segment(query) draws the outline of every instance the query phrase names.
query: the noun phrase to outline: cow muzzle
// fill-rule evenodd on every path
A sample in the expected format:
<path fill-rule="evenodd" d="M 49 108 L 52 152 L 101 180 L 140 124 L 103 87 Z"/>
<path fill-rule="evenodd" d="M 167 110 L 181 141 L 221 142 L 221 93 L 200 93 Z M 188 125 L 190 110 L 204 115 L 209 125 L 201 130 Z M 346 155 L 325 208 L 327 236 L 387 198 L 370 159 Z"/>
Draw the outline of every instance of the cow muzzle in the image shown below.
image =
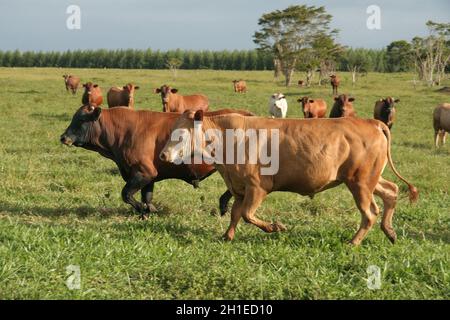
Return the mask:
<path fill-rule="evenodd" d="M 60 138 L 60 142 L 63 144 L 67 145 L 68 146 L 72 146 L 73 144 L 73 140 L 67 136 L 63 134 Z"/>

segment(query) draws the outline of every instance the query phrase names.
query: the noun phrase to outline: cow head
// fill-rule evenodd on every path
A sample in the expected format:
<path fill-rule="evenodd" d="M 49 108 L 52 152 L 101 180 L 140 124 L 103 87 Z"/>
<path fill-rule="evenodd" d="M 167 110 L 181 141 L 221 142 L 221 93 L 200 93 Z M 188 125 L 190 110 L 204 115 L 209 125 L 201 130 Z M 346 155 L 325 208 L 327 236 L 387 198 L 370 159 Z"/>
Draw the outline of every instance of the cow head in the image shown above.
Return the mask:
<path fill-rule="evenodd" d="M 400 101 L 399 99 L 395 99 L 392 97 L 388 97 L 384 99 L 380 99 L 381 102 L 384 102 L 384 108 L 387 109 L 392 110 L 394 107 L 395 103 L 399 103 Z"/>
<path fill-rule="evenodd" d="M 334 98 L 335 102 L 335 106 L 337 106 L 340 111 L 341 115 L 345 115 L 347 111 L 353 110 L 353 106 L 352 102 L 355 101 L 355 98 L 351 97 L 346 96 L 348 95 L 343 94 L 339 96 Z"/>
<path fill-rule="evenodd" d="M 176 94 L 178 91 L 178 89 L 172 88 L 170 86 L 164 85 L 159 88 L 154 89 L 154 93 L 157 94 L 161 94 L 161 96 L 163 107 L 163 112 L 169 112 L 169 103 L 171 94 Z"/>
<path fill-rule="evenodd" d="M 306 96 L 299 99 L 296 101 L 302 104 L 302 108 L 303 112 L 305 118 L 309 118 L 311 117 L 311 113 L 310 108 L 311 108 L 310 104 L 315 102 L 313 101 L 315 100 L 309 99 L 310 98 Z"/>
<path fill-rule="evenodd" d="M 287 104 L 286 103 L 286 100 L 284 94 L 280 93 L 275 93 L 271 96 L 270 100 L 270 104 L 275 106 L 277 108 L 282 109 L 283 105 Z"/>
<path fill-rule="evenodd" d="M 78 147 L 84 146 L 85 144 L 89 142 L 89 137 L 92 125 L 96 121 L 100 118 L 102 108 L 86 105 L 81 107 L 80 107 L 74 115 L 71 122 L 69 126 L 61 136 L 60 139 L 61 143 L 69 146 L 74 145 Z"/>
<path fill-rule="evenodd" d="M 128 85 L 123 86 L 124 93 L 125 92 L 126 92 L 128 96 L 128 100 L 129 100 L 128 104 L 130 104 L 131 100 L 135 99 L 134 98 L 134 93 L 136 89 L 137 91 L 140 87 L 135 85 L 131 83 L 126 84 Z"/>
<path fill-rule="evenodd" d="M 89 95 L 91 94 L 91 90 L 98 87 L 98 84 L 93 84 L 92 82 L 88 82 L 84 84 L 83 85 L 84 89 L 85 87 L 85 92 Z"/>
<path fill-rule="evenodd" d="M 173 163 L 192 156 L 195 154 L 193 139 L 195 139 L 194 125 L 203 123 L 203 110 L 198 111 L 185 111 L 177 120 L 172 128 L 171 139 L 169 139 L 159 156 L 161 160 Z"/>

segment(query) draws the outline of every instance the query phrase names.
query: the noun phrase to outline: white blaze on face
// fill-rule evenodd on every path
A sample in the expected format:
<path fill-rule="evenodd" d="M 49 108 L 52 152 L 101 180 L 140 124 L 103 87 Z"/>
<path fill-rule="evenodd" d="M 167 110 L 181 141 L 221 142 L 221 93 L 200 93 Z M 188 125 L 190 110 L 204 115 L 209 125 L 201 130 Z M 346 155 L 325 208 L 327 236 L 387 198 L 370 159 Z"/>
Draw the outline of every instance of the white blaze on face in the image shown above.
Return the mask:
<path fill-rule="evenodd" d="M 288 106 L 287 101 L 282 93 L 275 93 L 270 97 L 269 102 L 269 112 L 273 117 L 280 118 L 285 118 L 287 113 Z"/>

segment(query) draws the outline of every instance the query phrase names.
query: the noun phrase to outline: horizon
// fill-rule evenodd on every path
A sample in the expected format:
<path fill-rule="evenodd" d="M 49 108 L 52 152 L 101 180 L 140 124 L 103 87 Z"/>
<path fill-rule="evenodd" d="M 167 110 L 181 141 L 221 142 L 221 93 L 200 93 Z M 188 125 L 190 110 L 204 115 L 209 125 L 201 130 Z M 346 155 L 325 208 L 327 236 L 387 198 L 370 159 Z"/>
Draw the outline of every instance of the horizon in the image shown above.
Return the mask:
<path fill-rule="evenodd" d="M 240 3 L 236 0 L 231 0 L 225 3 L 215 1 L 193 0 L 188 3 L 181 0 L 174 0 L 170 4 L 151 1 L 135 0 L 124 3 L 111 4 L 103 0 L 93 3 L 86 0 L 74 1 L 61 1 L 49 0 L 44 3 L 28 3 L 24 0 L 18 0 L 12 3 L 0 3 L 0 34 L 2 39 L 0 51 L 50 51 L 85 50 L 148 49 L 165 51 L 178 49 L 199 51 L 204 50 L 218 51 L 225 50 L 251 50 L 257 48 L 253 41 L 253 34 L 258 28 L 257 22 L 262 14 L 293 5 L 305 4 L 325 7 L 326 11 L 334 17 L 329 27 L 340 29 L 337 42 L 353 48 L 383 49 L 393 41 L 400 40 L 410 41 L 415 36 L 424 36 L 428 33 L 425 23 L 429 20 L 440 22 L 450 22 L 450 3 L 446 0 L 435 0 L 427 3 L 403 0 L 392 3 L 386 0 L 374 1 L 365 0 L 361 1 L 350 0 L 329 4 L 324 1 L 305 1 L 299 2 L 287 0 L 273 1 L 261 3 L 255 8 L 254 2 Z M 366 13 L 367 7 L 373 4 L 379 5 L 381 12 L 381 30 L 369 30 L 365 24 L 370 14 Z M 66 12 L 68 5 L 79 5 L 81 12 L 81 30 L 69 30 L 65 24 L 70 15 Z"/>

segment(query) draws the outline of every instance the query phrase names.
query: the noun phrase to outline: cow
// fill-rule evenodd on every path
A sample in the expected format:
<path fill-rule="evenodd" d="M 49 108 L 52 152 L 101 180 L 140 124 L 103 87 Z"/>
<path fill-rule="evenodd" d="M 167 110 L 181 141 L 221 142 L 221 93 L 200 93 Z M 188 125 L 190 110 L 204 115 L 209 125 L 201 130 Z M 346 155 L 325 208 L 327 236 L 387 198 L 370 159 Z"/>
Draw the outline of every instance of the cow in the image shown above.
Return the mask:
<path fill-rule="evenodd" d="M 395 119 L 396 110 L 394 106 L 396 102 L 397 103 L 401 102 L 400 101 L 399 99 L 395 99 L 391 97 L 387 97 L 387 98 L 376 101 L 374 108 L 374 118 L 383 122 L 387 125 L 389 129 L 391 129 L 394 123 Z"/>
<path fill-rule="evenodd" d="M 270 223 L 257 219 L 254 213 L 268 194 L 275 191 L 287 191 L 310 196 L 341 184 L 345 184 L 352 194 L 362 217 L 360 227 L 351 241 L 352 245 L 359 245 L 374 224 L 379 213 L 379 209 L 374 199 L 374 194 L 383 200 L 384 208 L 381 227 L 388 239 L 394 244 L 397 236 L 392 226 L 392 219 L 399 191 L 398 185 L 380 177 L 387 163 L 398 178 L 408 185 L 410 202 L 415 202 L 418 198 L 418 190 L 400 175 L 394 166 L 391 156 L 391 138 L 390 131 L 384 123 L 371 119 L 367 120 L 356 118 L 328 119 L 270 119 L 259 117 L 245 117 L 234 114 L 218 116 L 209 116 L 199 111 L 184 113 L 176 122 L 173 131 L 180 129 L 192 133 L 180 141 L 170 140 L 159 155 L 162 160 L 170 162 L 193 154 L 203 154 L 206 158 L 210 158 L 221 175 L 234 198 L 234 202 L 231 213 L 231 222 L 224 236 L 224 240 L 233 240 L 236 227 L 241 217 L 248 223 L 253 224 L 268 233 L 287 230 L 280 222 Z M 226 159 L 228 149 L 233 149 L 247 143 L 237 139 L 222 141 L 223 137 L 227 137 L 226 131 L 232 128 L 255 132 L 264 130 L 263 141 L 259 140 L 258 145 L 271 146 L 271 155 L 277 154 L 279 158 L 275 166 L 279 170 L 262 174 L 267 168 L 267 163 L 262 165 L 260 161 L 249 163 L 248 159 L 239 162 L 214 161 L 219 158 L 214 150 L 222 150 L 222 159 Z M 222 146 L 215 149 L 186 147 L 198 143 L 191 140 L 208 131 L 208 139 Z M 207 141 L 202 139 L 201 146 L 206 146 Z M 248 158 L 252 154 L 245 149 Z M 272 141 L 273 135 L 279 138 Z M 250 141 L 250 136 L 245 140 Z"/>
<path fill-rule="evenodd" d="M 450 103 L 444 103 L 439 105 L 434 109 L 433 118 L 433 124 L 435 133 L 434 138 L 436 149 L 440 146 L 445 144 L 447 133 L 450 132 Z"/>
<path fill-rule="evenodd" d="M 353 104 L 352 102 L 356 99 L 352 97 L 348 97 L 348 96 L 344 94 L 334 98 L 334 102 L 335 101 L 329 116 L 331 118 L 350 117 L 354 117 L 356 116 L 356 112 L 354 111 Z"/>
<path fill-rule="evenodd" d="M 110 88 L 107 94 L 107 100 L 109 108 L 121 106 L 127 106 L 130 108 L 134 108 L 134 96 L 135 90 L 139 90 L 139 86 L 129 83 L 121 88 L 119 87 L 114 87 Z"/>
<path fill-rule="evenodd" d="M 244 80 L 233 80 L 234 92 L 240 93 L 244 93 L 247 92 L 247 88 L 246 83 Z"/>
<path fill-rule="evenodd" d="M 84 93 L 82 97 L 82 104 L 84 105 L 99 106 L 102 104 L 103 100 L 102 93 L 100 87 L 96 84 L 91 83 L 93 82 L 88 82 L 82 85 L 85 89 Z"/>
<path fill-rule="evenodd" d="M 330 78 L 330 83 L 332 87 L 332 94 L 334 95 L 338 95 L 338 88 L 340 84 L 340 80 L 338 76 L 336 75 L 331 75 Z"/>
<path fill-rule="evenodd" d="M 270 97 L 268 107 L 269 105 L 269 113 L 272 117 L 273 118 L 285 118 L 287 113 L 288 107 L 287 101 L 285 97 L 282 93 L 275 93 Z"/>
<path fill-rule="evenodd" d="M 160 94 L 161 96 L 163 108 L 163 112 L 177 112 L 182 113 L 188 110 L 194 111 L 199 110 L 207 111 L 209 102 L 207 96 L 199 94 L 184 96 L 178 94 L 178 89 L 172 88 L 166 85 L 164 85 L 159 88 L 154 89 L 154 94 Z"/>
<path fill-rule="evenodd" d="M 63 75 L 65 85 L 66 89 L 67 92 L 71 91 L 73 95 L 75 95 L 80 83 L 80 78 L 76 76 L 65 74 L 67 75 Z"/>
<path fill-rule="evenodd" d="M 326 115 L 327 105 L 325 101 L 321 99 L 310 99 L 310 98 L 306 96 L 296 101 L 302 104 L 302 110 L 305 118 L 322 118 L 326 117 Z"/>
<path fill-rule="evenodd" d="M 298 82 L 298 86 L 301 87 L 305 86 L 304 85 L 304 81 L 303 80 L 299 80 Z"/>
<path fill-rule="evenodd" d="M 115 162 L 119 169 L 121 175 L 126 183 L 122 191 L 122 200 L 131 205 L 144 219 L 148 213 L 157 211 L 152 203 L 154 183 L 168 179 L 177 179 L 182 180 L 196 187 L 197 183 L 215 172 L 214 167 L 205 163 L 188 165 L 175 165 L 161 161 L 158 156 L 163 147 L 170 138 L 170 129 L 181 114 L 175 113 L 166 113 L 147 111 L 138 111 L 125 107 L 119 107 L 108 109 L 87 105 L 79 108 L 74 115 L 70 124 L 60 138 L 61 143 L 70 146 L 74 146 L 97 152 L 101 155 Z M 220 211 L 223 216 L 227 210 L 227 205 L 232 195 L 227 191 L 220 198 Z M 218 115 L 233 112 L 247 116 L 254 115 L 246 111 L 225 109 L 205 114 Z M 142 202 L 139 202 L 132 196 L 141 189 Z"/>

